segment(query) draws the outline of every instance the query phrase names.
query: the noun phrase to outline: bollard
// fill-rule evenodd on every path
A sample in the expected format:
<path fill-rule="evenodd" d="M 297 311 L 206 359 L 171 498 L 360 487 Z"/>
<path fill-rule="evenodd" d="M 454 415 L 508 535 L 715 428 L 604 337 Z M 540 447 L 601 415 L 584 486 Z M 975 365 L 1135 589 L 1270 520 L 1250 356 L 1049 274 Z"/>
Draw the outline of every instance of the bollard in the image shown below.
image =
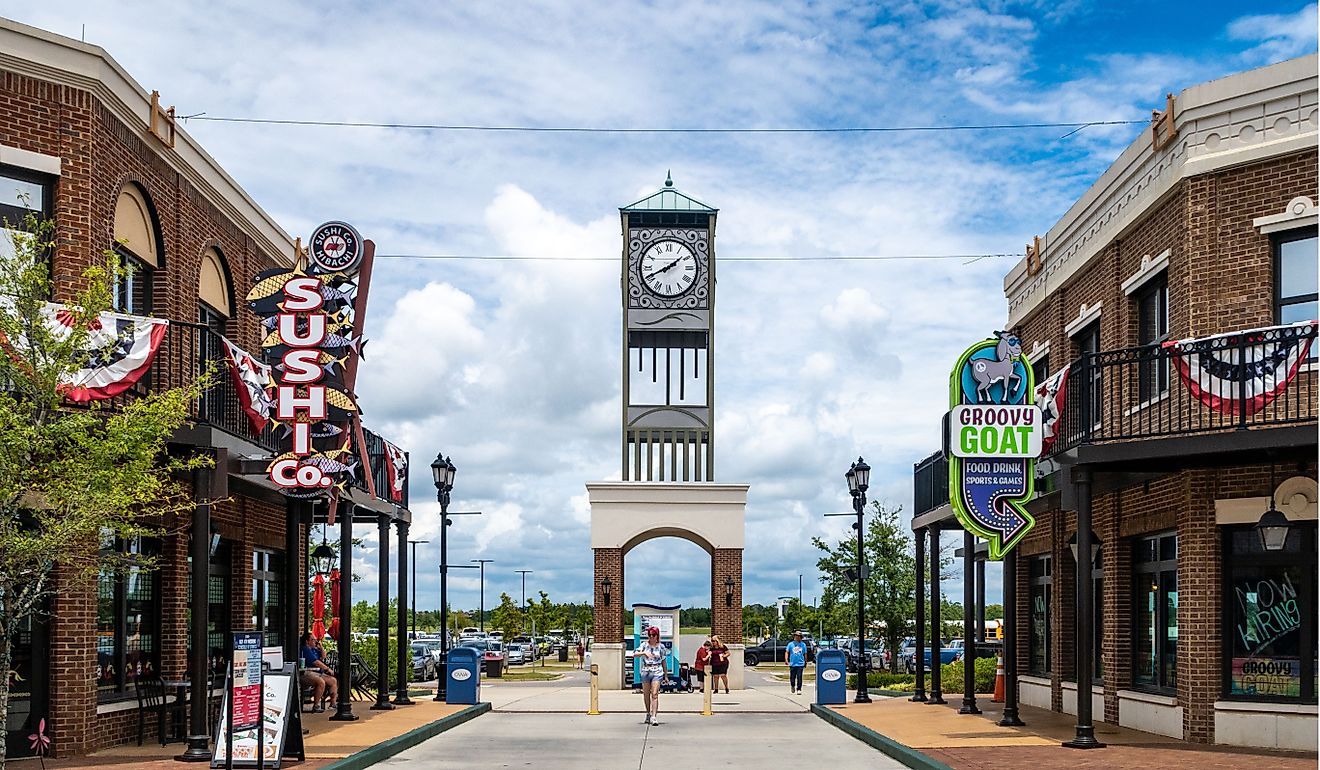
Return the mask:
<path fill-rule="evenodd" d="M 997 664 L 994 692 L 991 703 L 1003 703 L 1005 694 L 1005 675 L 1004 658 L 1001 652 L 997 659 Z"/>
<path fill-rule="evenodd" d="M 703 707 L 702 716 L 709 716 L 713 715 L 712 708 L 712 683 L 714 676 L 708 669 L 704 677 L 703 700 Z"/>
<path fill-rule="evenodd" d="M 590 708 L 587 715 L 600 715 L 598 704 L 598 664 L 593 663 L 590 667 Z"/>

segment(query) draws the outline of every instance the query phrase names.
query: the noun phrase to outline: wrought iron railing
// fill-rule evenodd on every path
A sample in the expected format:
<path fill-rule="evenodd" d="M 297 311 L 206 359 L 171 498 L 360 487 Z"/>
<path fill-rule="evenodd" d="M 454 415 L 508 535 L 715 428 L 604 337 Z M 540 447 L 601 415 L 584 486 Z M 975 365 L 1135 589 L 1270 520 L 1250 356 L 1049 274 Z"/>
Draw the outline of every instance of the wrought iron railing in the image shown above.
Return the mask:
<path fill-rule="evenodd" d="M 111 408 L 123 405 L 132 398 L 193 383 L 209 368 L 213 371 L 213 383 L 193 405 L 192 416 L 196 422 L 210 426 L 252 443 L 272 453 L 281 450 L 280 429 L 269 425 L 260 431 L 255 430 L 240 402 L 238 387 L 230 373 L 221 336 L 205 325 L 171 320 L 152 365 L 131 389 L 104 403 Z M 388 460 L 383 437 L 364 429 L 370 468 L 363 471 L 372 473 L 378 498 L 390 501 Z M 364 478 L 355 485 L 367 490 Z M 407 491 L 405 483 L 403 506 L 407 506 Z"/>
<path fill-rule="evenodd" d="M 1270 327 L 1214 337 L 1189 345 L 1150 345 L 1086 354 L 1072 363 L 1067 379 L 1067 390 L 1055 433 L 1058 437 L 1046 454 L 1055 454 L 1086 444 L 1170 436 L 1227 432 L 1315 422 L 1317 418 L 1317 385 L 1314 350 L 1309 358 L 1299 356 L 1303 342 L 1316 340 L 1316 324 Z"/>
<path fill-rule="evenodd" d="M 936 452 L 914 465 L 914 516 L 920 515 L 949 503 L 949 467 L 948 460 L 942 452 Z"/>

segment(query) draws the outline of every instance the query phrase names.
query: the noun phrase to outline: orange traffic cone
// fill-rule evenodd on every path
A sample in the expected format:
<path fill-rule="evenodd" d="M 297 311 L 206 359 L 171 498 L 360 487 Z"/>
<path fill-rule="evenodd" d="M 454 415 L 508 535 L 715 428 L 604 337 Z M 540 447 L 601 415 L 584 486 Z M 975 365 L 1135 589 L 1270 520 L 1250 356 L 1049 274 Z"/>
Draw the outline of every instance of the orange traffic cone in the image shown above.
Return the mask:
<path fill-rule="evenodd" d="M 1003 703 L 1005 698 L 1005 678 L 1004 659 L 1001 653 L 997 658 L 997 665 L 994 690 L 994 694 L 991 702 L 996 703 Z"/>

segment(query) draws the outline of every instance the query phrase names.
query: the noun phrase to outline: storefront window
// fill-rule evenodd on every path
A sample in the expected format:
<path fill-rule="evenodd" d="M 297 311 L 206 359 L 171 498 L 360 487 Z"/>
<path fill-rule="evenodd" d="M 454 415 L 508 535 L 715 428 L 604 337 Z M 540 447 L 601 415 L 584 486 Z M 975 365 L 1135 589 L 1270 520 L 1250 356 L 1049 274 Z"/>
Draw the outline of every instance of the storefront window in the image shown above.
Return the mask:
<path fill-rule="evenodd" d="M 1136 540 L 1134 551 L 1134 643 L 1134 683 L 1140 688 L 1172 692 L 1176 687 L 1176 652 L 1178 632 L 1177 537 L 1173 532 Z"/>
<path fill-rule="evenodd" d="M 141 538 L 125 540 L 107 536 L 101 541 L 104 556 L 125 560 L 122 569 L 102 569 L 98 578 L 97 639 L 97 674 L 98 694 L 104 700 L 132 691 L 137 677 L 159 677 L 160 596 L 158 574 L 153 568 L 135 565 L 135 561 L 158 554 L 158 545 L 155 541 Z"/>
<path fill-rule="evenodd" d="M 253 628 L 263 634 L 263 645 L 267 647 L 281 646 L 284 640 L 283 627 L 284 614 L 283 581 L 284 558 L 283 553 L 257 549 L 253 553 L 253 579 L 252 583 L 253 619 Z"/>
<path fill-rule="evenodd" d="M 1029 671 L 1034 674 L 1047 674 L 1051 669 L 1051 628 L 1052 560 L 1050 556 L 1038 556 L 1030 559 L 1030 606 Z"/>
<path fill-rule="evenodd" d="M 1315 594 L 1316 556 L 1316 525 L 1312 523 L 1293 523 L 1283 552 L 1264 551 L 1258 534 L 1252 526 L 1235 527 L 1225 531 L 1226 566 L 1226 695 L 1236 698 L 1270 700 L 1315 700 L 1317 613 Z"/>

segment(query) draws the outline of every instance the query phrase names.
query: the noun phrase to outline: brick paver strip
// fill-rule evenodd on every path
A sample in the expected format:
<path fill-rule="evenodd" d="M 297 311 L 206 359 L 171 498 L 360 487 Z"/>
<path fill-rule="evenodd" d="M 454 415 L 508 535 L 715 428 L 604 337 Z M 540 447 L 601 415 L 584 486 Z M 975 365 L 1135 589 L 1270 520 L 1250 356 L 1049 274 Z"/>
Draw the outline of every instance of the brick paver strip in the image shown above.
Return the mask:
<path fill-rule="evenodd" d="M 1155 767 L 1165 770 L 1259 770 L 1263 765 L 1271 770 L 1314 770 L 1318 763 L 1316 753 L 1285 752 L 1195 744 L 1097 722 L 1097 735 L 1108 747 L 1087 752 L 1062 747 L 1061 741 L 1071 738 L 1073 717 L 1035 709 L 1024 709 L 1025 728 L 998 727 L 998 706 L 981 716 L 958 715 L 956 702 L 943 706 L 913 703 L 905 698 L 885 698 L 866 705 L 852 704 L 827 707 L 812 706 L 814 714 L 913 768 L 921 770 L 1001 770 L 1005 767 L 1026 767 L 1045 770 L 1144 770 Z"/>

